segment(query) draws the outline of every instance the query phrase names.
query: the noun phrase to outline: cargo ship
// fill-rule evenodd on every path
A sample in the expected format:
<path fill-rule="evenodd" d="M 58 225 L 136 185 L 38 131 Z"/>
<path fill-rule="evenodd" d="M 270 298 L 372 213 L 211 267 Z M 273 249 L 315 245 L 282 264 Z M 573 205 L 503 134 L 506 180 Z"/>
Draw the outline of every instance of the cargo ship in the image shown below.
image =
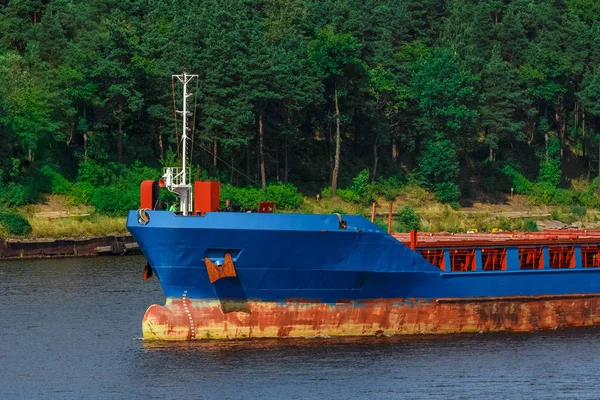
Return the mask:
<path fill-rule="evenodd" d="M 182 167 L 166 168 L 160 181 L 144 181 L 141 186 L 141 209 L 128 212 L 127 227 L 147 258 L 146 277 L 153 273 L 159 280 L 166 298 L 166 305 L 150 305 L 142 320 L 143 338 L 159 340 L 229 339 L 269 337 L 298 337 L 421 334 L 509 331 L 529 332 L 567 327 L 598 325 L 600 321 L 600 231 L 552 231 L 537 233 L 461 234 L 391 233 L 362 216 L 273 213 L 274 203 L 259 204 L 255 212 L 233 212 L 221 210 L 218 181 L 189 182 L 185 156 L 187 110 L 183 101 Z M 175 212 L 156 209 L 160 185 L 180 196 L 180 210 Z M 186 85 L 192 75 L 176 75 L 183 85 L 186 99 Z"/>

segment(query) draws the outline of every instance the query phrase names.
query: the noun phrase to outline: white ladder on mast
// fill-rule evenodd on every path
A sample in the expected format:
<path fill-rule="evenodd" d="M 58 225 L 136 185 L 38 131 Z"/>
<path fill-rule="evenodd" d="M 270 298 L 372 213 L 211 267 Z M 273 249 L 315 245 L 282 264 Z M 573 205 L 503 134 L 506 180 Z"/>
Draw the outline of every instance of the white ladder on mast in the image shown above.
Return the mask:
<path fill-rule="evenodd" d="M 188 181 L 190 173 L 187 164 L 187 146 L 188 136 L 187 134 L 190 129 L 187 125 L 187 118 L 194 114 L 187 111 L 187 98 L 194 94 L 188 93 L 187 86 L 191 80 L 198 77 L 198 75 L 184 73 L 172 76 L 177 79 L 183 84 L 183 110 L 176 110 L 177 113 L 182 115 L 182 136 L 181 140 L 182 150 L 182 163 L 181 167 L 169 167 L 165 168 L 163 178 L 165 182 L 165 187 L 172 192 L 177 194 L 180 199 L 180 210 L 185 217 L 192 211 L 193 197 L 192 185 Z"/>

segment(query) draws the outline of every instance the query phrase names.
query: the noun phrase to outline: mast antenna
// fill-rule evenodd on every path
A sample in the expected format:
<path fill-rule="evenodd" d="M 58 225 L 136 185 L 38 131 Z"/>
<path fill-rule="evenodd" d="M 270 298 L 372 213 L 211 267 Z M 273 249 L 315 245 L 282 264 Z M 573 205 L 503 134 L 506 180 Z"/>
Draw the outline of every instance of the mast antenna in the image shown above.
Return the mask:
<path fill-rule="evenodd" d="M 183 96 L 182 100 L 183 106 L 183 110 L 176 110 L 176 114 L 178 113 L 182 115 L 182 136 L 181 134 L 182 163 L 181 168 L 173 167 L 165 168 L 163 177 L 165 181 L 165 186 L 171 191 L 179 195 L 180 199 L 180 210 L 183 215 L 188 215 L 192 210 L 193 199 L 192 186 L 188 181 L 189 172 L 187 162 L 187 143 L 189 139 L 188 134 L 190 129 L 187 125 L 188 119 L 193 113 L 189 112 L 187 108 L 187 99 L 194 94 L 188 92 L 187 84 L 199 75 L 185 73 L 178 75 L 172 75 L 172 79 L 176 78 L 183 84 Z"/>

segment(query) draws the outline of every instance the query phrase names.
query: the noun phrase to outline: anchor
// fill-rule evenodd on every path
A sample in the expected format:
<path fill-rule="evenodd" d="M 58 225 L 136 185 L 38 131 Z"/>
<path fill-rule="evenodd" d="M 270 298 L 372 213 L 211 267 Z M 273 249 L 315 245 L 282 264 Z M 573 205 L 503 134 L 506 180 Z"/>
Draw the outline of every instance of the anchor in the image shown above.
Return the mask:
<path fill-rule="evenodd" d="M 233 261 L 231 255 L 228 253 L 226 253 L 224 258 L 223 265 L 221 266 L 216 265 L 213 261 L 206 257 L 204 259 L 210 282 L 213 283 L 218 280 L 222 278 L 229 277 L 236 277 L 237 275 Z"/>

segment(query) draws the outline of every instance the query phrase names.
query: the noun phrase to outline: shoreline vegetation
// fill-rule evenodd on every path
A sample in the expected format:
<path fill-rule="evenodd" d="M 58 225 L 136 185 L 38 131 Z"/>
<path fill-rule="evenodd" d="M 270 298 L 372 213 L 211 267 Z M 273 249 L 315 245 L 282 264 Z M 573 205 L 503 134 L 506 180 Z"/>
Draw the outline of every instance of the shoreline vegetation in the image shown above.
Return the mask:
<path fill-rule="evenodd" d="M 436 201 L 435 195 L 416 185 L 410 184 L 398 189 L 397 195 L 393 200 L 392 232 L 405 232 L 413 228 L 423 232 L 448 232 L 452 233 L 483 232 L 534 231 L 548 229 L 600 229 L 600 213 L 598 209 L 575 205 L 538 204 L 533 197 L 517 194 L 497 203 L 470 202 L 466 207 L 454 207 Z M 31 231 L 25 234 L 10 233 L 0 220 L 0 238 L 28 240 L 83 239 L 95 237 L 127 235 L 124 215 L 104 215 L 91 205 L 75 204 L 70 196 L 53 194 L 45 196 L 45 201 L 16 208 L 10 212 L 24 217 L 31 227 Z M 327 190 L 317 196 L 303 196 L 288 185 L 277 203 L 285 205 L 277 208 L 277 212 L 324 213 L 358 214 L 371 219 L 372 206 L 362 201 L 347 201 L 340 197 L 334 198 L 327 196 Z M 251 210 L 255 195 L 261 196 L 262 190 L 251 188 L 236 188 L 224 186 L 222 200 L 230 198 L 244 210 Z M 380 196 L 376 194 L 368 198 L 377 202 L 375 223 L 387 230 L 390 196 Z M 354 189 L 340 189 L 343 193 Z M 359 198 L 359 194 L 354 194 L 355 199 Z M 162 194 L 171 197 L 168 193 Z"/>

